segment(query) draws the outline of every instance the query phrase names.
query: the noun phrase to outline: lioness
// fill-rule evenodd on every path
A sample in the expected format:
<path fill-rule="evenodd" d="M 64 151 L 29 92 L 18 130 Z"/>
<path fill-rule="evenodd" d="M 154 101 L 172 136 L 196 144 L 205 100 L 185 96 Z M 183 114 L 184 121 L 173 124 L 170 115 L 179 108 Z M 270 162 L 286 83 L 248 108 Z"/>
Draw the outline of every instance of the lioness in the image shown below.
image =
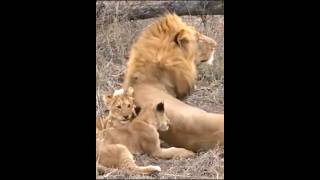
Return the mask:
<path fill-rule="evenodd" d="M 130 57 L 127 66 L 123 88 L 126 89 L 131 85 L 135 91 L 134 95 L 137 106 L 145 106 L 151 103 L 156 103 L 162 100 L 166 101 L 166 114 L 171 121 L 170 127 L 168 131 L 160 133 L 161 139 L 176 147 L 182 147 L 193 151 L 204 150 L 214 147 L 215 145 L 224 143 L 224 114 L 218 114 L 210 113 L 195 107 L 193 107 L 181 101 L 193 88 L 196 82 L 197 72 L 196 66 L 203 62 L 212 63 L 215 49 L 218 44 L 212 39 L 199 33 L 194 28 L 187 26 L 176 14 L 168 14 L 157 20 L 145 29 L 137 40 L 133 45 L 130 52 Z"/>

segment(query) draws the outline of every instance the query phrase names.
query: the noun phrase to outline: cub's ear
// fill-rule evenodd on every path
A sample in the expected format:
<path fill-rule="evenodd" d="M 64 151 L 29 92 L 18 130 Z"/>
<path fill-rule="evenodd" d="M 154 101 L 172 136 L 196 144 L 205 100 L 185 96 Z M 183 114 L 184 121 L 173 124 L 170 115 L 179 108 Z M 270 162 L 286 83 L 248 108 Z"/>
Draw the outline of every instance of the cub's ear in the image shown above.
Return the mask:
<path fill-rule="evenodd" d="M 127 95 L 132 96 L 133 96 L 134 90 L 132 87 L 128 87 L 128 89 L 126 91 Z"/>
<path fill-rule="evenodd" d="M 113 94 L 113 96 L 116 96 L 121 95 L 125 92 L 124 91 L 121 87 L 121 89 L 115 90 Z"/>
<path fill-rule="evenodd" d="M 181 31 L 176 34 L 174 40 L 179 47 L 183 48 L 187 48 L 186 47 L 188 44 L 190 40 L 190 34 L 187 30 L 183 29 Z"/>
<path fill-rule="evenodd" d="M 104 95 L 103 98 L 103 100 L 106 106 L 109 107 L 111 104 L 113 97 L 113 95 Z"/>
<path fill-rule="evenodd" d="M 165 103 L 161 102 L 157 104 L 156 108 L 157 112 L 162 112 L 160 113 L 164 112 L 164 104 Z"/>
<path fill-rule="evenodd" d="M 141 107 L 137 106 L 136 106 L 134 110 L 135 110 L 136 116 L 138 116 L 141 111 Z"/>

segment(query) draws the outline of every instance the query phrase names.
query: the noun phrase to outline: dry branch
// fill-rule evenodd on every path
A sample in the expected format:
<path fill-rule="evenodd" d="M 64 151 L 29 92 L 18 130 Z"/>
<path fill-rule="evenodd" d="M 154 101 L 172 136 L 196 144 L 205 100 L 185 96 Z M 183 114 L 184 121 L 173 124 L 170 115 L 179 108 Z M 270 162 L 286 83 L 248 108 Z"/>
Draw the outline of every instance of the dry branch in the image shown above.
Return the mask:
<path fill-rule="evenodd" d="M 201 1 L 130 1 L 108 2 L 97 2 L 96 5 L 97 6 L 96 17 L 100 19 L 101 18 L 108 23 L 114 22 L 114 19 L 129 20 L 143 19 L 157 17 L 161 15 L 166 11 L 173 12 L 181 16 L 182 15 L 220 15 L 224 14 L 224 0 L 203 0 Z M 116 16 L 118 18 L 113 18 Z"/>

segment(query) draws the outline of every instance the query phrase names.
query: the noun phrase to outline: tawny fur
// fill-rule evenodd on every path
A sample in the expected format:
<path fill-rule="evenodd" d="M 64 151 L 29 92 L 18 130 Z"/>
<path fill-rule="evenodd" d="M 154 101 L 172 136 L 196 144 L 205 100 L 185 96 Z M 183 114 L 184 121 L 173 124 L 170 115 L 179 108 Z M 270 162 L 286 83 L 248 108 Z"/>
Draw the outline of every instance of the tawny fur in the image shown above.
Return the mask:
<path fill-rule="evenodd" d="M 182 148 L 173 148 L 164 149 L 160 147 L 160 142 L 159 135 L 157 130 L 164 131 L 168 131 L 168 126 L 169 120 L 166 115 L 164 111 L 161 112 L 157 111 L 156 106 L 149 105 L 142 108 L 142 110 L 136 118 L 130 123 L 126 126 L 119 127 L 106 129 L 106 133 L 105 134 L 106 138 L 106 142 L 110 144 L 120 144 L 124 145 L 128 148 L 131 153 L 135 154 L 139 154 L 146 153 L 150 155 L 158 158 L 162 158 L 166 159 L 180 157 L 188 157 L 193 155 L 193 152 L 186 150 Z M 156 104 L 160 105 L 161 103 Z"/>
<path fill-rule="evenodd" d="M 123 169 L 127 169 L 133 172 L 133 173 L 142 174 L 150 174 L 152 173 L 161 171 L 161 168 L 158 166 L 151 166 L 153 165 L 145 166 L 138 166 L 135 162 L 132 155 L 126 146 L 119 144 L 113 144 L 105 143 L 103 139 L 98 137 L 96 141 L 96 148 L 97 170 L 97 176 L 98 174 L 98 169 L 102 170 L 106 167 L 118 168 Z M 97 135 L 101 137 L 102 135 L 103 137 L 103 131 L 96 129 L 97 131 Z"/>
<path fill-rule="evenodd" d="M 186 148 L 194 151 L 208 149 L 213 147 L 217 144 L 224 144 L 224 114 L 219 114 L 209 113 L 195 107 L 185 104 L 181 100 L 191 92 L 195 84 L 197 75 L 196 68 L 198 64 L 208 61 L 212 57 L 217 43 L 212 39 L 199 33 L 193 28 L 186 25 L 179 17 L 174 14 L 167 14 L 156 21 L 145 29 L 137 40 L 133 45 L 131 50 L 124 82 L 123 85 L 124 89 L 132 86 L 135 90 L 134 94 L 135 102 L 138 106 L 143 106 L 163 100 L 166 102 L 166 113 L 171 122 L 169 131 L 160 133 L 161 139 L 174 146 Z"/>
<path fill-rule="evenodd" d="M 136 173 L 149 174 L 156 171 L 160 171 L 160 167 L 154 166 L 141 167 L 136 165 L 131 154 L 139 154 L 146 153 L 155 157 L 169 159 L 167 158 L 186 157 L 193 156 L 194 153 L 182 148 L 161 148 L 160 145 L 159 135 L 157 130 L 163 131 L 167 131 L 169 120 L 165 114 L 164 104 L 158 102 L 156 106 L 150 105 L 142 108 L 142 110 L 136 118 L 125 124 L 117 125 L 122 118 L 112 118 L 109 126 L 108 126 L 101 132 L 97 127 L 97 158 L 98 164 L 107 167 L 112 167 L 128 169 Z M 119 97 L 112 96 L 109 100 L 118 99 L 122 96 L 121 100 L 126 100 L 122 98 L 130 98 L 130 96 L 126 96 L 120 95 Z M 114 102 L 110 108 L 112 113 L 113 108 L 118 103 Z"/>
<path fill-rule="evenodd" d="M 102 97 L 106 105 L 109 110 L 109 115 L 105 118 L 97 118 L 96 123 L 96 148 L 97 170 L 97 177 L 98 175 L 98 170 L 102 171 L 107 167 L 112 167 L 116 168 L 127 169 L 134 173 L 141 174 L 150 174 L 154 172 L 158 172 L 162 169 L 158 166 L 140 166 L 136 165 L 132 155 L 126 146 L 119 144 L 111 144 L 105 141 L 105 138 L 110 138 L 104 134 L 111 128 L 115 128 L 124 127 L 136 116 L 134 109 L 135 107 L 133 101 L 133 90 L 130 86 L 126 91 L 123 92 L 119 90 L 112 95 L 106 95 Z"/>
<path fill-rule="evenodd" d="M 121 126 L 126 124 L 132 120 L 136 116 L 135 111 L 135 106 L 134 102 L 133 93 L 134 91 L 132 87 L 129 87 L 126 91 L 122 91 L 122 89 L 118 90 L 112 95 L 105 95 L 104 94 L 103 99 L 109 112 L 107 116 L 108 117 L 100 117 L 96 119 L 96 127 L 100 130 L 104 129 L 107 125 L 112 126 Z"/>

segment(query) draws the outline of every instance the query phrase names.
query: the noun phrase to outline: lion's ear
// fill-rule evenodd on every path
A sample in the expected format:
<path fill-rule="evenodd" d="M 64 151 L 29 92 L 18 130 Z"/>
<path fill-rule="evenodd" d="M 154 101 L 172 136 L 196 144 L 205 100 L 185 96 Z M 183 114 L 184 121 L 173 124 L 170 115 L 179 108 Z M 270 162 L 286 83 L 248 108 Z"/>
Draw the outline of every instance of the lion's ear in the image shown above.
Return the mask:
<path fill-rule="evenodd" d="M 177 33 L 174 39 L 177 45 L 178 45 L 182 48 L 185 48 L 188 43 L 189 43 L 190 39 L 189 40 L 190 35 L 188 31 L 184 29 L 181 30 L 181 31 Z"/>

